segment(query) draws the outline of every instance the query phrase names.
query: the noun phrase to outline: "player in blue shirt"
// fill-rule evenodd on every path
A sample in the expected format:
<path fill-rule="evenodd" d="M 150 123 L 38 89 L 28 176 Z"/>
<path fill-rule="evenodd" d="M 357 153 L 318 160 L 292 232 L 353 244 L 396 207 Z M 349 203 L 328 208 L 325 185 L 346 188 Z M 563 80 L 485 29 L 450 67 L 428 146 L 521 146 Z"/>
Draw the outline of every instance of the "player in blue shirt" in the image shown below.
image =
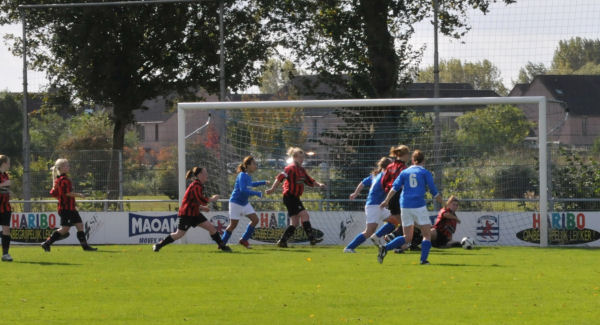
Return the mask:
<path fill-rule="evenodd" d="M 230 223 L 223 234 L 222 241 L 226 244 L 231 236 L 239 221 L 240 217 L 245 216 L 251 220 L 239 242 L 239 243 L 247 248 L 251 248 L 248 240 L 251 237 L 258 222 L 258 218 L 256 212 L 248 201 L 249 196 L 255 196 L 262 197 L 262 192 L 250 190 L 249 187 L 255 187 L 268 184 L 268 181 L 252 182 L 252 177 L 249 175 L 257 170 L 258 166 L 253 156 L 247 156 L 237 168 L 238 174 L 235 183 L 234 188 L 229 201 L 229 211 Z"/>
<path fill-rule="evenodd" d="M 350 199 L 353 200 L 359 195 L 363 187 L 370 187 L 365 205 L 366 223 L 366 227 L 364 231 L 356 236 L 347 246 L 344 250 L 344 253 L 355 253 L 354 249 L 360 245 L 375 232 L 376 229 L 379 222 L 390 216 L 390 211 L 386 208 L 379 207 L 379 204 L 385 199 L 386 195 L 381 180 L 383 176 L 385 168 L 391 163 L 391 159 L 387 157 L 382 157 L 377 164 L 377 167 L 373 170 L 371 175 L 360 182 L 354 192 L 350 195 Z"/>
<path fill-rule="evenodd" d="M 392 188 L 385 199 L 381 204 L 382 207 L 386 207 L 394 193 L 402 190 L 400 197 L 400 203 L 404 236 L 400 236 L 385 245 L 379 245 L 378 259 L 379 263 L 382 263 L 387 251 L 411 242 L 415 223 L 418 225 L 423 236 L 423 240 L 421 244 L 421 264 L 429 264 L 427 259 L 431 245 L 431 234 L 430 236 L 431 223 L 429 219 L 429 213 L 426 207 L 425 195 L 428 188 L 431 195 L 442 205 L 443 201 L 435 186 L 432 174 L 422 166 L 424 161 L 424 154 L 419 150 L 415 150 L 412 155 L 412 166 L 402 171 L 393 184 Z"/>

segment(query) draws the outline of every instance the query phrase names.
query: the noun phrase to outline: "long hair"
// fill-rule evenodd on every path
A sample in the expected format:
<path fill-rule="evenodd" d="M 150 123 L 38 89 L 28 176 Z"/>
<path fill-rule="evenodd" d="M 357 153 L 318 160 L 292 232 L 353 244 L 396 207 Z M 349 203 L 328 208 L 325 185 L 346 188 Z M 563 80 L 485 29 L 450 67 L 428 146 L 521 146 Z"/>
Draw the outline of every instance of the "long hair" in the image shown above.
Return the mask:
<path fill-rule="evenodd" d="M 297 147 L 290 147 L 289 149 L 288 147 L 287 155 L 292 158 L 294 158 L 298 153 L 304 154 L 304 152 L 301 148 Z"/>
<path fill-rule="evenodd" d="M 404 155 L 409 153 L 409 147 L 405 145 L 397 145 L 399 146 L 391 147 L 390 149 L 389 156 L 392 157 L 398 158 Z"/>
<path fill-rule="evenodd" d="M 56 160 L 54 166 L 51 167 L 52 182 L 53 181 L 54 183 L 54 179 L 55 179 L 61 174 L 61 170 L 67 163 L 68 165 L 68 160 L 64 158 L 60 158 Z"/>
<path fill-rule="evenodd" d="M 447 209 L 449 205 L 453 202 L 459 202 L 458 198 L 456 197 L 457 196 L 451 195 L 446 202 L 445 206 Z"/>
<path fill-rule="evenodd" d="M 0 165 L 1 165 L 5 163 L 10 161 L 8 156 L 4 155 L 0 155 Z"/>
<path fill-rule="evenodd" d="M 243 160 L 241 164 L 238 165 L 237 170 L 238 174 L 240 172 L 246 172 L 249 165 L 254 161 L 254 157 L 252 156 L 246 156 Z"/>
<path fill-rule="evenodd" d="M 376 167 L 371 172 L 373 176 L 375 176 L 385 169 L 388 165 L 392 162 L 390 158 L 386 157 L 382 157 L 378 162 Z"/>
<path fill-rule="evenodd" d="M 204 168 L 202 167 L 193 167 L 193 168 L 187 171 L 185 176 L 186 180 L 189 180 L 195 177 L 202 172 Z"/>

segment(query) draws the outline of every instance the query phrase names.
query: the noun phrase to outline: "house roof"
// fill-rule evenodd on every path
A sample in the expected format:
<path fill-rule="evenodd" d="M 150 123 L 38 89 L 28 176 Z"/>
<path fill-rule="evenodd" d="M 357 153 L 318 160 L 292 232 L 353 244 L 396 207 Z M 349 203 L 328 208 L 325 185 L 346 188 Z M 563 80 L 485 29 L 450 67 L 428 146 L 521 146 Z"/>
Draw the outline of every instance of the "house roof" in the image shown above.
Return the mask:
<path fill-rule="evenodd" d="M 600 115 L 600 75 L 541 75 L 535 77 L 532 83 L 537 82 L 542 83 L 555 99 L 566 103 L 570 113 L 576 115 Z"/>

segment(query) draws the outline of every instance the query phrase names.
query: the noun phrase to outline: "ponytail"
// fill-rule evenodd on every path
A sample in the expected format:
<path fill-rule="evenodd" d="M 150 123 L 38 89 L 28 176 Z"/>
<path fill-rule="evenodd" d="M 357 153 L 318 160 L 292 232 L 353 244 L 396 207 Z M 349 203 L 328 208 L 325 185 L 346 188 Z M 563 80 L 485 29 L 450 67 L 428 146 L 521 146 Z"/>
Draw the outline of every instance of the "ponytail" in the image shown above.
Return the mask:
<path fill-rule="evenodd" d="M 192 169 L 188 170 L 185 176 L 186 180 L 189 180 L 195 177 L 202 172 L 204 168 L 202 167 L 193 167 Z"/>
<path fill-rule="evenodd" d="M 246 156 L 243 160 L 243 162 L 238 165 L 237 169 L 236 169 L 238 173 L 241 172 L 246 172 L 249 165 L 254 161 L 254 157 L 252 156 Z"/>
<path fill-rule="evenodd" d="M 382 157 L 378 162 L 376 167 L 373 169 L 372 174 L 374 176 L 375 176 L 386 169 L 387 166 L 392 162 L 390 158 L 386 157 Z"/>

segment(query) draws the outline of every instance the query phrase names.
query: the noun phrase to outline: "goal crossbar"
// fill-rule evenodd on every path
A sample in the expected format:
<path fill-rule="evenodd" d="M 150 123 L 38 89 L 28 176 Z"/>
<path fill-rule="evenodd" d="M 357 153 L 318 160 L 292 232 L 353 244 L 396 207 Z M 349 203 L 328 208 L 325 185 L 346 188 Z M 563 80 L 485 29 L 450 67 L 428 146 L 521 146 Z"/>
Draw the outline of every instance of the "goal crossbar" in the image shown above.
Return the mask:
<path fill-rule="evenodd" d="M 186 168 L 185 163 L 185 110 L 214 110 L 237 109 L 294 108 L 350 107 L 416 106 L 481 105 L 506 104 L 538 104 L 538 122 L 539 173 L 540 215 L 540 247 L 546 247 L 548 242 L 548 194 L 547 163 L 547 134 L 546 109 L 547 99 L 543 96 L 525 96 L 521 97 L 474 97 L 452 98 L 405 98 L 371 99 L 318 100 L 265 101 L 231 102 L 184 102 L 178 103 L 178 180 L 179 202 L 182 201 L 186 186 L 185 177 Z"/>

